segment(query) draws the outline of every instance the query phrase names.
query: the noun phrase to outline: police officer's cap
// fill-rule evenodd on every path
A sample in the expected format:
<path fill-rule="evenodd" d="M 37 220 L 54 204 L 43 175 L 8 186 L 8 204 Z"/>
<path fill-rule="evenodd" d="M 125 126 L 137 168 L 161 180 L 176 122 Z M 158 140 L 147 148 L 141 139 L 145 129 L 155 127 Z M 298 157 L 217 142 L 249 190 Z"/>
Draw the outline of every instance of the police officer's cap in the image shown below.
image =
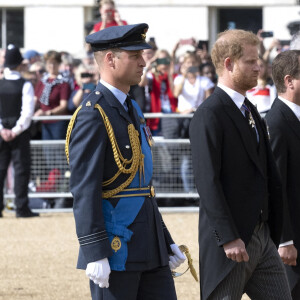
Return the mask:
<path fill-rule="evenodd" d="M 9 67 L 7 68 L 13 69 L 20 65 L 22 63 L 23 59 L 23 58 L 19 49 L 19 48 L 11 44 L 9 44 L 5 52 L 4 65 L 4 67 Z"/>
<path fill-rule="evenodd" d="M 87 43 L 91 44 L 91 47 L 94 52 L 108 49 L 117 48 L 124 50 L 130 50 L 128 51 L 147 49 L 153 48 L 145 41 L 146 37 L 146 33 L 148 29 L 148 25 L 145 23 L 141 23 L 139 24 L 109 27 L 89 35 L 85 38 Z"/>

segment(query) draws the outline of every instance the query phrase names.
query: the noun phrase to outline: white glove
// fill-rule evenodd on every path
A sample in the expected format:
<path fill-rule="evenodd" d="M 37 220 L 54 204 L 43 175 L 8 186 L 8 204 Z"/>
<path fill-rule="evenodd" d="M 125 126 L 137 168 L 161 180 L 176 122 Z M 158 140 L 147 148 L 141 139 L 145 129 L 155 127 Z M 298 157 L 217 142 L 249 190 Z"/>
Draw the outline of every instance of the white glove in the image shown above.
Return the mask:
<path fill-rule="evenodd" d="M 94 283 L 99 285 L 100 288 L 108 288 L 109 286 L 109 275 L 111 271 L 109 263 L 107 258 L 105 258 L 94 262 L 88 263 L 87 266 L 86 270 L 86 274 Z"/>
<path fill-rule="evenodd" d="M 185 255 L 181 252 L 179 248 L 176 244 L 171 244 L 173 245 L 170 245 L 172 251 L 174 255 L 169 256 L 169 266 L 171 270 L 173 270 L 180 266 L 186 259 Z"/>

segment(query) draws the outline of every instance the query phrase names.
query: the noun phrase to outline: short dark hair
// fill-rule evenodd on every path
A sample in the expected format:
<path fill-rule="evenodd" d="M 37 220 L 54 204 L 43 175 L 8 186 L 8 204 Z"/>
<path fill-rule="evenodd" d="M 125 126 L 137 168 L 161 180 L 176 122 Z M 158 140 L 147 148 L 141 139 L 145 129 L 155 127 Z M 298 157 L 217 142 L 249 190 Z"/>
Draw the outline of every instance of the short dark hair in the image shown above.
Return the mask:
<path fill-rule="evenodd" d="M 61 55 L 60 53 L 54 50 L 49 50 L 44 56 L 44 60 L 47 61 L 55 61 L 60 64 L 62 62 Z"/>
<path fill-rule="evenodd" d="M 211 62 L 207 62 L 200 65 L 200 72 L 202 73 L 204 68 L 207 67 L 212 67 L 215 71 L 215 67 L 213 63 Z"/>
<path fill-rule="evenodd" d="M 276 87 L 278 93 L 282 93 L 286 92 L 286 87 L 284 83 L 284 78 L 287 74 L 294 78 L 298 79 L 300 75 L 300 63 L 299 65 L 300 50 L 288 50 L 278 54 L 274 59 L 272 63 L 272 77 Z"/>

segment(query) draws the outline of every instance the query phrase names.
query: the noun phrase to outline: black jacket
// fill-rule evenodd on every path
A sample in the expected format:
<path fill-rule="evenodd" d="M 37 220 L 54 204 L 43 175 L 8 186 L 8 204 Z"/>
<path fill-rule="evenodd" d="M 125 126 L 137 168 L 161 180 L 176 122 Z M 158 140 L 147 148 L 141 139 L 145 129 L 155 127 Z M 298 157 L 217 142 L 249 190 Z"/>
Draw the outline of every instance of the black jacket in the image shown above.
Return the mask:
<path fill-rule="evenodd" d="M 201 293 L 204 300 L 205 300 L 233 267 L 236 263 L 226 258 L 222 245 L 240 237 L 247 246 L 262 212 L 268 216 L 268 222 L 273 240 L 277 245 L 280 239 L 282 218 L 282 209 L 281 186 L 269 143 L 265 125 L 252 103 L 250 108 L 254 117 L 259 135 L 259 146 L 254 139 L 246 119 L 229 96 L 221 89 L 217 87 L 214 92 L 197 110 L 191 122 L 190 133 L 193 167 L 196 186 L 200 196 L 199 236 Z"/>

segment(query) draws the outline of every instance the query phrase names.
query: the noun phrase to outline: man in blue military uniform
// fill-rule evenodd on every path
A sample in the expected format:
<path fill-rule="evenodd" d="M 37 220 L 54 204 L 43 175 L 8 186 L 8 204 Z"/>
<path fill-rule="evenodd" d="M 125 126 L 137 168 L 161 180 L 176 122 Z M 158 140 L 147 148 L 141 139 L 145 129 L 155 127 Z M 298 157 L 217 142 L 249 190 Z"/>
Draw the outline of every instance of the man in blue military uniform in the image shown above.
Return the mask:
<path fill-rule="evenodd" d="M 162 219 L 155 200 L 153 187 L 149 186 L 152 175 L 152 160 L 151 151 L 152 139 L 150 131 L 146 126 L 144 117 L 137 103 L 127 96 L 131 85 L 139 84 L 145 63 L 142 57 L 143 49 L 152 48 L 145 41 L 148 24 L 137 24 L 118 27 L 111 27 L 87 36 L 86 42 L 90 44 L 99 68 L 101 79 L 96 88 L 75 112 L 69 124 L 66 142 L 66 152 L 71 171 L 70 188 L 74 198 L 73 207 L 77 234 L 80 246 L 77 268 L 85 269 L 90 281 L 92 299 L 147 300 L 147 299 L 166 300 L 177 299 L 170 268 L 175 269 L 186 259 L 172 239 Z"/>

